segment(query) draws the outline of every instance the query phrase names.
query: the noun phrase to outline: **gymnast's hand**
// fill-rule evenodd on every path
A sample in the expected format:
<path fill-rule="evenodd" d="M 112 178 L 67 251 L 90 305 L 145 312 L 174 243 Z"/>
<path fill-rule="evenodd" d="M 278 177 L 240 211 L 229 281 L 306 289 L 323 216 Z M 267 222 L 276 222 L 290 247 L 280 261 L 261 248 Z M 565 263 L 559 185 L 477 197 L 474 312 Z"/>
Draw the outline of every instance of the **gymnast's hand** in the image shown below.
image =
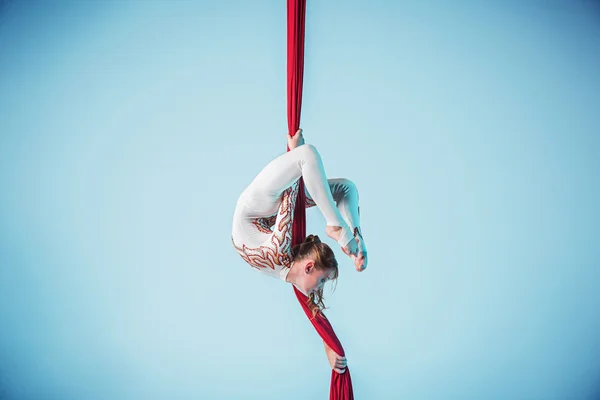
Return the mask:
<path fill-rule="evenodd" d="M 302 133 L 302 129 L 298 129 L 298 130 L 294 136 L 295 137 L 291 137 L 291 135 L 287 133 L 287 137 L 288 145 L 289 149 L 292 150 L 301 145 L 305 144 L 305 142 Z"/>
<path fill-rule="evenodd" d="M 342 374 L 346 371 L 347 361 L 346 357 L 342 357 L 335 353 L 324 341 L 325 350 L 330 364 L 333 370 L 340 374 Z"/>

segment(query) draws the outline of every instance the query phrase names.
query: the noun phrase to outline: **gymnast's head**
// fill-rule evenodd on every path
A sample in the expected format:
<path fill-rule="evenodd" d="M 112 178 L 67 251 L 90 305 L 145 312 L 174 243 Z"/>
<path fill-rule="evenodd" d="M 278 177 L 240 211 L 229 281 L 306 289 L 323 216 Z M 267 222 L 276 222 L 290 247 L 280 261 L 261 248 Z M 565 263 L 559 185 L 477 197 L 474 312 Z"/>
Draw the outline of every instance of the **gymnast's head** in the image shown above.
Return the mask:
<path fill-rule="evenodd" d="M 292 268 L 294 271 L 293 283 L 303 292 L 309 297 L 308 305 L 314 316 L 319 311 L 325 309 L 323 294 L 323 287 L 326 282 L 332 280 L 336 280 L 338 276 L 338 264 L 332 249 L 326 244 L 321 242 L 317 235 L 309 235 L 303 242 L 297 245 L 292 248 L 292 255 L 293 259 Z"/>

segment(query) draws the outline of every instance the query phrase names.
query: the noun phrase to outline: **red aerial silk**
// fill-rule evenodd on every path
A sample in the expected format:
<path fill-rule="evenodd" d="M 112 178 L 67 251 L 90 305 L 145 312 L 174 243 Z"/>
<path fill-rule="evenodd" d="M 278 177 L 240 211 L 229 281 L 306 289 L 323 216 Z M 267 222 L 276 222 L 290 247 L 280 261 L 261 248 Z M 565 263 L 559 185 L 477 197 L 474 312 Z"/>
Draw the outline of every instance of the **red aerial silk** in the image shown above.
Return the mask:
<path fill-rule="evenodd" d="M 289 134 L 294 136 L 299 128 L 300 122 L 302 95 L 304 52 L 305 22 L 306 0 L 287 0 L 287 94 L 288 128 Z M 340 356 L 345 356 L 344 350 L 331 325 L 323 313 L 319 313 L 313 318 L 307 304 L 308 297 L 294 287 L 295 293 L 307 316 L 325 343 Z M 306 235 L 305 202 L 304 184 L 301 178 L 294 216 L 292 232 L 292 245 L 303 242 Z M 345 373 L 339 374 L 332 369 L 330 392 L 330 400 L 354 400 L 350 371 L 347 367 Z"/>

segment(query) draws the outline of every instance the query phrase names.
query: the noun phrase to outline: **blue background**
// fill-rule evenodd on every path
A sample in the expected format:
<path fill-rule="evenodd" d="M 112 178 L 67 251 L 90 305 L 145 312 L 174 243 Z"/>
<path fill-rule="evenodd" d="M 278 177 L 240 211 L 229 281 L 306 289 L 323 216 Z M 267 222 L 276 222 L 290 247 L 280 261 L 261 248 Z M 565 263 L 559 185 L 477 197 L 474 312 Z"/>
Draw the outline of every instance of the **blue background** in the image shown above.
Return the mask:
<path fill-rule="evenodd" d="M 230 243 L 231 220 L 238 195 L 266 163 L 286 150 L 286 18 L 284 1 L 109 1 L 33 2 L 3 1 L 0 21 L 0 399 L 148 400 L 153 399 L 328 399 L 330 369 L 320 339 L 301 311 L 290 285 L 265 277 L 244 264 Z M 349 177 L 359 186 L 363 229 L 370 256 L 369 270 L 359 275 L 336 245 L 341 271 L 335 294 L 326 286 L 328 315 L 346 350 L 357 399 L 590 399 L 600 397 L 600 76 L 600 6 L 594 1 L 308 1 L 304 95 L 302 123 L 306 139 L 321 151 L 329 177 Z M 315 208 L 308 213 L 308 231 L 324 237 L 324 220 Z"/>

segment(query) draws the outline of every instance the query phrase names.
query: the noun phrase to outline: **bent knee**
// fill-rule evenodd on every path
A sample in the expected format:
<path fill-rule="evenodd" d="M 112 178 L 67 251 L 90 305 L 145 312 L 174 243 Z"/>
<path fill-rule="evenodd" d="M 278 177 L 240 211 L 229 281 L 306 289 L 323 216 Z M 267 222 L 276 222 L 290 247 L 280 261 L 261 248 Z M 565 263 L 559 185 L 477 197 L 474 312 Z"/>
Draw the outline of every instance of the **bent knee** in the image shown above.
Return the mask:
<path fill-rule="evenodd" d="M 344 198 L 351 196 L 358 196 L 358 190 L 354 182 L 348 179 L 344 178 L 332 178 L 328 180 L 332 195 L 335 201 L 340 201 Z"/>
<path fill-rule="evenodd" d="M 341 180 L 345 186 L 353 190 L 357 190 L 357 186 L 356 185 L 352 180 L 345 178 L 341 178 Z"/>
<path fill-rule="evenodd" d="M 298 147 L 297 150 L 301 151 L 306 159 L 319 159 L 320 155 L 317 149 L 314 145 L 310 144 L 305 144 Z"/>
<path fill-rule="evenodd" d="M 330 178 L 329 181 L 330 185 L 340 186 L 346 189 L 351 190 L 358 191 L 356 184 L 351 180 L 346 178 Z"/>

